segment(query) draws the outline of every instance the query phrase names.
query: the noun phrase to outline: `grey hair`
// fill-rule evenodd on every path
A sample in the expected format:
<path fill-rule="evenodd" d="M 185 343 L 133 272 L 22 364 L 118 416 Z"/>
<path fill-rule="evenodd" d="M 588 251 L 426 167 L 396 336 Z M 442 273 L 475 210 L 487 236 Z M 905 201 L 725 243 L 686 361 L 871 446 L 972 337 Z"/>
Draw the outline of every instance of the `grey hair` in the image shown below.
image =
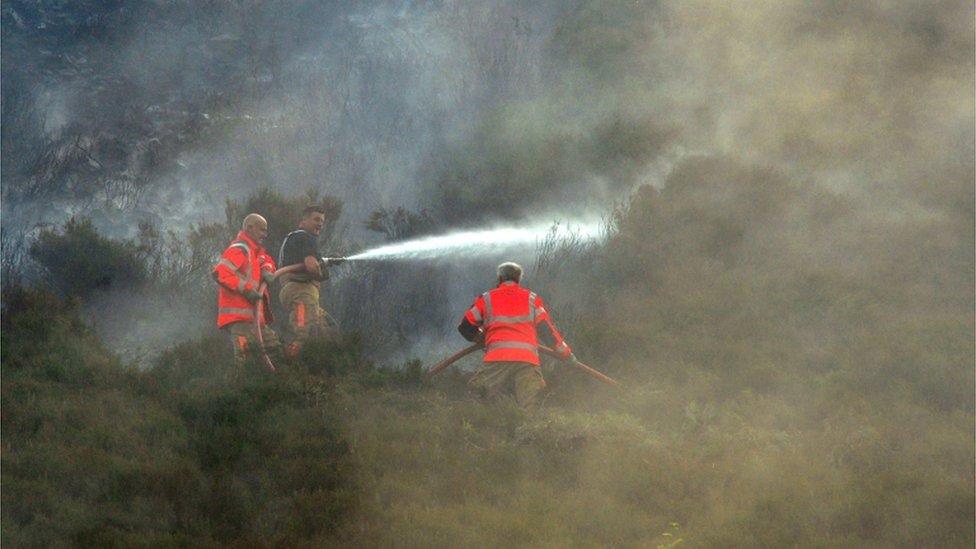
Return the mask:
<path fill-rule="evenodd" d="M 506 262 L 501 264 L 497 268 L 497 276 L 501 282 L 510 281 L 520 282 L 523 271 L 521 266 L 513 262 Z"/>

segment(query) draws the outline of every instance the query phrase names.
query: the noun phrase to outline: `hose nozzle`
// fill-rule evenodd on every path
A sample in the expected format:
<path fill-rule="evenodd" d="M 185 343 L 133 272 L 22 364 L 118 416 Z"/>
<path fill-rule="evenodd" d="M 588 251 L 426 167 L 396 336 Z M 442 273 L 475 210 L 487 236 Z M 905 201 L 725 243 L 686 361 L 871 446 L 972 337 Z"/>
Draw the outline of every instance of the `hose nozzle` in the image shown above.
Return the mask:
<path fill-rule="evenodd" d="M 324 267 L 330 267 L 338 265 L 346 261 L 346 257 L 324 257 L 320 258 L 321 262 Z"/>

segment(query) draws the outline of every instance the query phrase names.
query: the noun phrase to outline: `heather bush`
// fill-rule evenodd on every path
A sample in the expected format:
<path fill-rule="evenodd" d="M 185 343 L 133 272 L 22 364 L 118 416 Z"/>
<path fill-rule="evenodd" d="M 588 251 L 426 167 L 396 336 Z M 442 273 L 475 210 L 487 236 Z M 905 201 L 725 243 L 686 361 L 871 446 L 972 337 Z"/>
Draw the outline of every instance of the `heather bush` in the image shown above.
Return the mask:
<path fill-rule="evenodd" d="M 47 282 L 70 296 L 85 296 L 96 290 L 118 289 L 122 287 L 136 287 L 146 279 L 146 262 L 139 256 L 136 244 L 130 241 L 119 241 L 107 238 L 99 234 L 90 220 L 86 218 L 72 218 L 60 229 L 47 229 L 42 231 L 30 247 L 29 255 L 45 269 Z"/>

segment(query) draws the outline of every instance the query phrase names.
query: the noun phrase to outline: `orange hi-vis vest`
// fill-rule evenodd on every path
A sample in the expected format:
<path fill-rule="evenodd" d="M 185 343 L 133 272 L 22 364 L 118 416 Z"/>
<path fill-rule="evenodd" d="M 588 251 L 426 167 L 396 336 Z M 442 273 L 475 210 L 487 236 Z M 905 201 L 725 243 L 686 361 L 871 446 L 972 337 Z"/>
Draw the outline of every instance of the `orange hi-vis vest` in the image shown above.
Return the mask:
<path fill-rule="evenodd" d="M 245 232 L 241 231 L 227 249 L 223 252 L 219 261 L 213 269 L 212 274 L 219 284 L 217 328 L 236 322 L 245 321 L 254 322 L 254 305 L 243 295 L 247 290 L 255 291 L 259 288 L 262 270 L 274 272 L 276 267 L 272 258 L 261 245 L 253 241 Z M 262 300 L 264 325 L 272 320 L 270 305 L 270 295 L 266 289 Z"/>
<path fill-rule="evenodd" d="M 529 290 L 521 287 L 515 281 L 507 281 L 477 298 L 472 306 L 465 314 L 465 319 L 472 325 L 482 327 L 485 335 L 485 347 L 484 362 L 514 361 L 528 363 L 536 366 L 540 365 L 537 345 L 536 325 L 546 320 L 560 349 L 566 345 L 554 327 L 544 306 L 542 298 Z"/>

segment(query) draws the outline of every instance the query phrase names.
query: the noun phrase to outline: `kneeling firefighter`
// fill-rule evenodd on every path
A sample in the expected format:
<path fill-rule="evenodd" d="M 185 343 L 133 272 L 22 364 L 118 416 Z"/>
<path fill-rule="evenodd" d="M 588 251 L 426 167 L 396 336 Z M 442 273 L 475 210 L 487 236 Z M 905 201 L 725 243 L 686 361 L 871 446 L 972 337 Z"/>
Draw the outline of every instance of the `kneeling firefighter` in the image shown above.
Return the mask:
<path fill-rule="evenodd" d="M 318 237 L 325 223 L 325 210 L 317 205 L 304 208 L 298 229 L 288 234 L 282 244 L 279 255 L 279 263 L 281 267 L 303 264 L 304 269 L 281 275 L 278 279 L 283 283 L 278 297 L 282 304 L 289 312 L 290 341 L 285 350 L 286 355 L 292 357 L 296 356 L 310 335 L 325 336 L 330 337 L 336 335 L 336 330 L 326 323 L 326 312 L 320 305 L 320 287 L 322 282 L 328 279 L 327 263 L 318 257 Z M 329 260 L 336 263 L 340 260 Z"/>
<path fill-rule="evenodd" d="M 497 267 L 498 286 L 478 297 L 461 321 L 458 330 L 465 339 L 472 342 L 483 335 L 485 351 L 483 364 L 469 381 L 469 386 L 491 398 L 505 391 L 512 391 L 517 404 L 524 408 L 535 407 L 546 384 L 540 370 L 536 325 L 545 322 L 555 343 L 554 350 L 563 358 L 574 358 L 570 348 L 556 328 L 545 308 L 542 298 L 520 285 L 522 267 L 507 261 Z"/>

